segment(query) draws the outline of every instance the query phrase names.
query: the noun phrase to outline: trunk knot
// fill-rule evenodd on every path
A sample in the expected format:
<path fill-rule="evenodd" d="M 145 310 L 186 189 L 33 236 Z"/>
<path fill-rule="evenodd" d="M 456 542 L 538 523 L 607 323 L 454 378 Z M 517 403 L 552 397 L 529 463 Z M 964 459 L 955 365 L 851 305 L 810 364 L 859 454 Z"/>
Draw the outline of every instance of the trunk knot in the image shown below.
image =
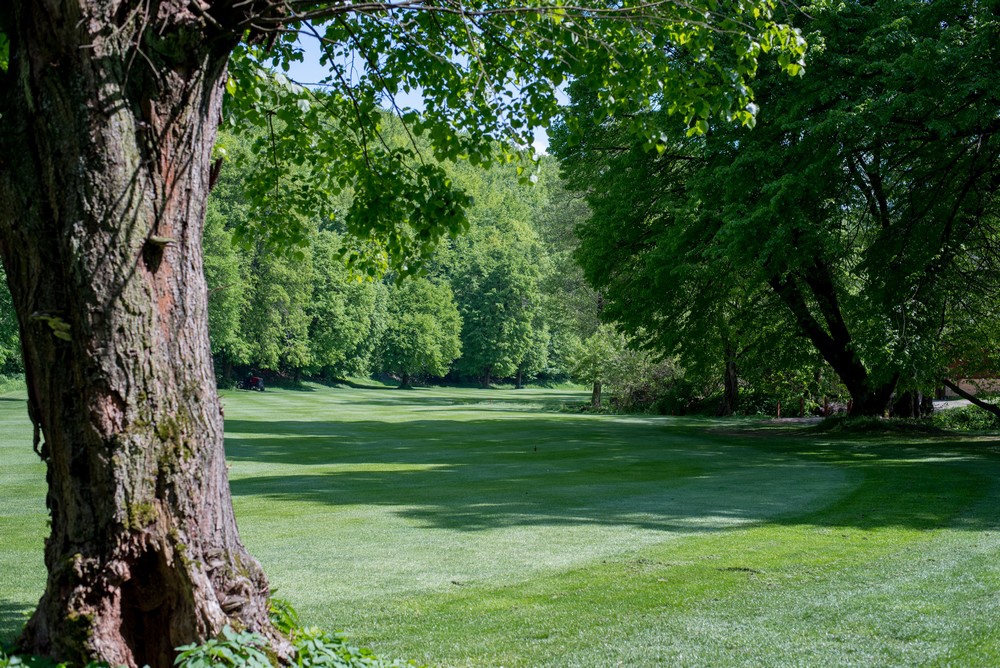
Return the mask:
<path fill-rule="evenodd" d="M 174 243 L 176 239 L 170 237 L 151 235 L 145 241 L 142 252 L 145 265 L 151 272 L 155 273 L 162 263 L 165 249 L 168 244 Z"/>

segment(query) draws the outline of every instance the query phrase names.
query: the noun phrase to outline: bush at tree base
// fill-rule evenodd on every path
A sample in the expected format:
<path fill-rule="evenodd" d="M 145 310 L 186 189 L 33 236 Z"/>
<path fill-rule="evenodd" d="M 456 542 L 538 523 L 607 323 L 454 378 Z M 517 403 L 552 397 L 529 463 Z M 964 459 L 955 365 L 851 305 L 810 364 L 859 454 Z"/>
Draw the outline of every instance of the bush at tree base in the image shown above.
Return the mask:
<path fill-rule="evenodd" d="M 370 649 L 353 646 L 343 633 L 332 634 L 315 627 L 302 627 L 297 613 L 288 601 L 274 597 L 271 601 L 271 622 L 291 640 L 296 652 L 292 665 L 301 668 L 313 667 L 334 668 L 422 668 L 412 661 L 380 659 Z M 239 632 L 226 625 L 220 636 L 199 645 L 192 644 L 176 648 L 178 652 L 175 664 L 178 668 L 270 668 L 281 664 L 271 654 L 267 641 L 258 634 L 244 631 Z M 5 647 L 0 647 L 0 668 L 71 668 L 68 663 L 56 663 L 44 657 L 20 655 Z M 106 664 L 90 663 L 85 668 L 107 668 Z"/>

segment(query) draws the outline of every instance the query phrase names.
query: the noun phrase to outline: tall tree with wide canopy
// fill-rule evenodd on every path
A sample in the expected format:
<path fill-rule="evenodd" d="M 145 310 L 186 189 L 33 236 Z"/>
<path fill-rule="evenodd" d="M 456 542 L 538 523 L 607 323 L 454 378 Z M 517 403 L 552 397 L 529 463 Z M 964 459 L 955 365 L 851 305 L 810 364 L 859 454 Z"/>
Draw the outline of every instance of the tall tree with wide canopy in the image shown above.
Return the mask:
<path fill-rule="evenodd" d="M 995 321 L 997 192 L 1000 187 L 1000 76 L 997 69 L 1000 28 L 993 3 L 882 0 L 811 6 L 801 20 L 813 49 L 809 76 L 792 80 L 768 68 L 756 89 L 763 109 L 752 132 L 719 124 L 705 136 L 691 136 L 676 126 L 654 153 L 634 149 L 619 123 L 601 123 L 579 147 L 563 141 L 568 167 L 578 187 L 590 187 L 596 216 L 583 230 L 582 257 L 589 276 L 608 292 L 613 317 L 686 340 L 689 347 L 736 328 L 755 334 L 786 321 L 816 348 L 850 392 L 855 414 L 882 414 L 894 392 L 933 387 L 959 352 L 991 347 L 982 323 Z M 595 94 L 577 95 L 580 115 L 594 117 Z"/>
<path fill-rule="evenodd" d="M 416 258 L 448 232 L 463 228 L 462 197 L 434 165 L 411 166 L 405 156 L 378 143 L 379 107 L 402 89 L 421 89 L 425 112 L 398 110 L 417 132 L 426 132 L 437 154 L 480 162 L 489 157 L 494 140 L 547 121 L 556 111 L 556 87 L 567 77 L 585 73 L 605 79 L 608 110 L 668 104 L 697 124 L 709 109 L 745 122 L 752 116 L 746 86 L 762 44 L 779 43 L 795 61 L 802 52 L 796 35 L 769 21 L 774 4 L 764 0 L 723 3 L 596 3 L 591 7 L 440 0 L 357 3 L 287 0 L 9 0 L 0 8 L 0 249 L 18 318 L 37 450 L 47 466 L 51 534 L 44 550 L 49 577 L 44 595 L 19 641 L 21 649 L 73 661 L 98 659 L 120 666 L 170 666 L 176 646 L 216 635 L 226 623 L 264 633 L 279 653 L 287 647 L 268 622 L 268 585 L 260 567 L 239 542 L 225 470 L 222 417 L 212 371 L 201 247 L 206 198 L 218 165 L 211 156 L 226 90 L 235 93 L 232 116 L 260 124 L 274 160 L 254 195 L 272 194 L 292 209 L 320 209 L 338 188 L 353 186 L 356 196 L 346 222 L 349 231 L 372 240 L 373 257 L 416 272 Z M 332 91 L 316 100 L 295 85 L 272 86 L 251 60 L 296 58 L 290 37 L 279 32 L 288 26 L 314 30 L 323 36 Z M 687 79 L 672 68 L 679 56 L 716 64 L 698 79 Z M 281 176 L 290 164 L 312 170 L 313 187 L 292 187 Z M 270 239 L 294 244 L 302 238 L 294 218 Z M 716 59 L 718 42 L 739 43 L 739 58 Z M 313 110 L 321 104 L 339 120 L 324 127 Z"/>
<path fill-rule="evenodd" d="M 569 145 L 561 127 L 553 131 L 553 150 L 560 156 L 568 185 L 585 196 L 593 215 L 575 227 L 580 243 L 574 255 L 585 276 L 601 291 L 602 318 L 628 333 L 630 344 L 664 356 L 679 356 L 689 378 L 713 379 L 724 388 L 719 413 L 726 416 L 738 411 L 740 379 L 753 374 L 753 367 L 769 366 L 759 353 L 774 349 L 787 350 L 787 341 L 775 346 L 776 333 L 794 323 L 775 315 L 776 300 L 749 270 L 732 261 L 718 238 L 711 198 L 704 202 L 695 178 L 705 170 L 706 140 L 700 136 L 687 136 L 682 123 L 674 122 L 669 141 L 654 152 L 637 143 L 622 124 L 595 120 L 593 93 L 581 84 L 571 89 L 579 123 L 588 128 L 587 138 L 578 145 Z M 611 341 L 605 331 L 591 342 Z"/>

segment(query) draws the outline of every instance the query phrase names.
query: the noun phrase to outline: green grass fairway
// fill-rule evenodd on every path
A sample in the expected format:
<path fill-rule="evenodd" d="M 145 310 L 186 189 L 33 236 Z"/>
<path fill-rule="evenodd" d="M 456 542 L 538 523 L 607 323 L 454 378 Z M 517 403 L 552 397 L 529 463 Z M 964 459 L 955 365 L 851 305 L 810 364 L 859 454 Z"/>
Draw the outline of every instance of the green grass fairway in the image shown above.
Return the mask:
<path fill-rule="evenodd" d="M 280 595 L 297 606 L 305 622 L 348 633 L 382 653 L 444 666 L 1000 666 L 1000 440 L 910 437 L 853 437 L 814 433 L 795 425 L 676 418 L 595 416 L 557 412 L 561 404 L 584 401 L 586 394 L 560 390 L 336 389 L 308 385 L 303 391 L 226 392 L 227 443 L 234 500 L 244 540 L 263 563 Z M 45 527 L 43 470 L 30 449 L 30 434 L 21 397 L 9 396 L 0 403 L 0 637 L 11 638 L 43 588 L 42 543 Z"/>

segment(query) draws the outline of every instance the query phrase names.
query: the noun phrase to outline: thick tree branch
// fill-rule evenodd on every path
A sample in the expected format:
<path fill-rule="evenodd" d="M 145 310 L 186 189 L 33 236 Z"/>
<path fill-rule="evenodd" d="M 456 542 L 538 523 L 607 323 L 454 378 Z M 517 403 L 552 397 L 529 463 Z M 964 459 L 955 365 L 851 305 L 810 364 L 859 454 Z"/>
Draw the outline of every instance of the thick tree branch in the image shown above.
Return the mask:
<path fill-rule="evenodd" d="M 941 382 L 960 397 L 968 401 L 974 405 L 1000 418 L 1000 406 L 995 405 L 984 401 L 964 390 L 956 383 L 947 378 L 942 378 Z"/>
<path fill-rule="evenodd" d="M 793 315 L 800 329 L 814 344 L 823 356 L 829 361 L 836 356 L 835 351 L 836 345 L 834 340 L 820 325 L 809 309 L 799 287 L 792 278 L 786 278 L 770 277 L 768 283 Z"/>
<path fill-rule="evenodd" d="M 845 346 L 850 344 L 851 337 L 842 313 L 832 275 L 826 263 L 816 259 L 804 279 L 815 298 L 830 333 L 834 340 L 844 341 Z"/>

